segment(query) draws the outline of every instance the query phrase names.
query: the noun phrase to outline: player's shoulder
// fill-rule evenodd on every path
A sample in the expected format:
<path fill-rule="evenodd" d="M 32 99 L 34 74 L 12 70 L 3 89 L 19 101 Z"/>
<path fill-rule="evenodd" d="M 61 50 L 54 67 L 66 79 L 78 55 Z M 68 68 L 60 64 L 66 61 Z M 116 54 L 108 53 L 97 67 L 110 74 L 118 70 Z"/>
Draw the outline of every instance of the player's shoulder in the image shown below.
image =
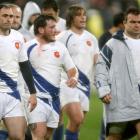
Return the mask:
<path fill-rule="evenodd" d="M 97 39 L 95 35 L 86 30 L 84 32 L 85 36 L 90 37 L 92 39 L 97 41 Z"/>
<path fill-rule="evenodd" d="M 39 43 L 35 40 L 37 39 L 33 39 L 28 41 L 25 43 L 25 45 L 28 49 L 29 48 L 33 46 L 35 46 Z"/>
<path fill-rule="evenodd" d="M 65 43 L 60 42 L 62 41 L 56 40 L 55 42 L 55 46 L 61 49 L 66 48 L 64 44 Z"/>
<path fill-rule="evenodd" d="M 25 42 L 24 36 L 18 31 L 13 29 L 10 30 L 9 38 L 16 40 L 20 40 L 19 41 Z"/>
<path fill-rule="evenodd" d="M 65 44 L 67 40 L 70 36 L 72 36 L 73 33 L 69 30 L 65 30 L 63 31 L 57 36 L 56 40 L 58 40 L 64 43 Z"/>
<path fill-rule="evenodd" d="M 59 50 L 62 54 L 66 54 L 64 53 L 68 50 L 67 49 L 64 43 L 58 40 L 56 41 L 55 42 L 55 49 Z"/>
<path fill-rule="evenodd" d="M 57 36 L 61 38 L 62 37 L 68 38 L 66 37 L 68 36 L 73 33 L 69 30 L 65 30 L 63 31 Z"/>
<path fill-rule="evenodd" d="M 88 36 L 90 36 L 94 38 L 96 38 L 95 35 L 86 30 L 84 30 L 84 34 Z"/>
<path fill-rule="evenodd" d="M 10 30 L 10 35 L 13 36 L 18 37 L 22 37 L 23 39 L 23 35 L 18 31 L 13 29 Z"/>

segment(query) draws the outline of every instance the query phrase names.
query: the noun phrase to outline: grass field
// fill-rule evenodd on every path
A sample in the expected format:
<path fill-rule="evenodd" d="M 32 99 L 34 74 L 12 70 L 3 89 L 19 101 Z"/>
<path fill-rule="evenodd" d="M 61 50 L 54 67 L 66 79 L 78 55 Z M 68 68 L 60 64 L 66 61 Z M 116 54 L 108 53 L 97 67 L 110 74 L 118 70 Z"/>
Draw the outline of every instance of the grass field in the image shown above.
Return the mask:
<path fill-rule="evenodd" d="M 96 94 L 92 94 L 90 100 L 91 100 L 90 103 L 90 109 L 89 113 L 88 113 L 85 121 L 81 129 L 80 135 L 80 139 L 78 140 L 99 140 L 100 128 L 101 124 L 102 110 L 102 105 L 100 100 L 98 99 Z M 137 140 L 137 138 L 132 138 L 134 139 L 130 139 L 133 140 Z"/>

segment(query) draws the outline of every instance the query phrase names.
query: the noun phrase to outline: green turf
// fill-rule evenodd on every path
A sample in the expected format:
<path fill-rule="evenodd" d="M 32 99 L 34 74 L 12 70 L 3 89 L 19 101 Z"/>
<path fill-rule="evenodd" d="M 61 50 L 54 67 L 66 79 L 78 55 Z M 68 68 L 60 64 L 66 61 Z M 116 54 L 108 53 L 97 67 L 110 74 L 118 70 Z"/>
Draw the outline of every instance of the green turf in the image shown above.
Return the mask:
<path fill-rule="evenodd" d="M 102 111 L 102 104 L 100 100 L 98 99 L 96 94 L 92 94 L 90 100 L 90 109 L 89 113 L 88 113 L 84 123 L 82 126 L 80 133 L 80 139 L 78 140 L 99 140 L 99 136 L 101 123 Z M 132 138 L 134 139 L 130 139 L 133 140 L 137 140 L 137 138 Z"/>
<path fill-rule="evenodd" d="M 101 124 L 102 112 L 102 105 L 99 99 L 96 98 L 98 97 L 94 94 L 92 94 L 90 100 L 90 110 L 86 117 L 85 121 L 81 129 L 80 136 L 80 140 L 98 140 L 100 131 L 99 132 Z"/>

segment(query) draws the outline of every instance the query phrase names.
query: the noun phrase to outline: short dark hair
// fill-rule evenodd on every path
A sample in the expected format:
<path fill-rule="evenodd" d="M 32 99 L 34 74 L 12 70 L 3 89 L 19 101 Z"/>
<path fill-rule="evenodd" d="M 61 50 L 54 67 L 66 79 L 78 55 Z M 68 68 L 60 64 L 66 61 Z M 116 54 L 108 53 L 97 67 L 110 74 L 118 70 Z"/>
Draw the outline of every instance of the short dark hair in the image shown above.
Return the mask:
<path fill-rule="evenodd" d="M 9 4 L 8 6 L 7 3 L 1 3 L 0 5 L 0 9 L 5 8 L 10 8 Z"/>
<path fill-rule="evenodd" d="M 55 12 L 59 12 L 57 11 L 59 10 L 57 2 L 54 0 L 45 0 L 42 4 L 41 9 L 48 9 L 52 8 Z"/>
<path fill-rule="evenodd" d="M 71 6 L 70 6 L 67 12 L 66 17 L 66 25 L 68 29 L 71 27 L 74 17 L 80 12 L 78 11 L 84 10 L 86 14 L 86 10 L 84 9 L 85 8 L 79 5 L 73 5 Z"/>
<path fill-rule="evenodd" d="M 17 8 L 21 9 L 21 7 L 13 3 L 7 3 L 7 5 L 11 8 Z"/>
<path fill-rule="evenodd" d="M 136 16 L 140 14 L 140 10 L 138 8 L 134 7 L 129 7 L 126 11 L 124 16 L 124 20 L 127 21 L 127 16 L 130 14 L 136 15 Z"/>
<path fill-rule="evenodd" d="M 45 27 L 47 25 L 47 21 L 51 20 L 56 21 L 56 19 L 54 17 L 46 15 L 40 15 L 39 18 L 38 16 L 34 22 L 34 33 L 35 35 L 39 34 L 39 30 L 38 32 L 39 27 Z"/>
<path fill-rule="evenodd" d="M 124 13 L 122 12 L 115 14 L 113 18 L 113 24 L 116 28 L 119 24 L 123 24 L 124 18 Z"/>

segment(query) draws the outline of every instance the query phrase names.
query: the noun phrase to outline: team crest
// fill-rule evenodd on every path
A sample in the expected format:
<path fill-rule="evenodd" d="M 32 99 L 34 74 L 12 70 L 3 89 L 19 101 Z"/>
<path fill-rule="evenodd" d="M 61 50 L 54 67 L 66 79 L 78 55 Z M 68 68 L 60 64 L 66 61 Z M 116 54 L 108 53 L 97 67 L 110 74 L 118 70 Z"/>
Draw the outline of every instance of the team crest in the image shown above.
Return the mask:
<path fill-rule="evenodd" d="M 18 50 L 20 46 L 19 42 L 15 42 L 15 46 Z"/>
<path fill-rule="evenodd" d="M 55 57 L 59 58 L 60 57 L 60 53 L 57 51 L 55 51 L 54 54 Z"/>
<path fill-rule="evenodd" d="M 92 42 L 89 40 L 86 41 L 86 42 L 88 46 L 92 46 Z"/>

